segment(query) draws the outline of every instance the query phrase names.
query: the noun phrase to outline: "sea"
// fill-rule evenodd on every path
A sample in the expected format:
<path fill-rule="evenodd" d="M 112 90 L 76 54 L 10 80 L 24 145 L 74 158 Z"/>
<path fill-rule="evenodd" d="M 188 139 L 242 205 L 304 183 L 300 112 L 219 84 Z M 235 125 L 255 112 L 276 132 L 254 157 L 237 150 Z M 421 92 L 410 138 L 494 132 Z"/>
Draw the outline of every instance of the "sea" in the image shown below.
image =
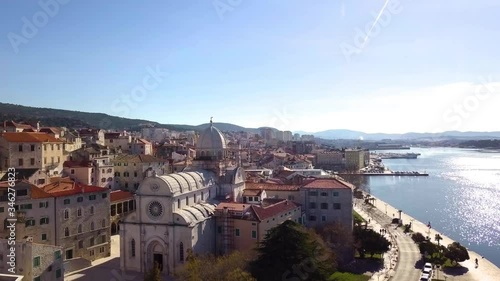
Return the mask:
<path fill-rule="evenodd" d="M 431 222 L 431 226 L 445 235 L 483 256 L 500 268 L 500 152 L 484 151 L 476 149 L 444 148 L 411 148 L 411 150 L 385 151 L 379 152 L 394 152 L 403 153 L 412 152 L 422 154 L 416 159 L 383 159 L 384 165 L 394 171 L 416 171 L 429 173 L 428 177 L 414 177 L 380 176 L 366 177 L 359 183 L 362 188 L 370 192 L 375 196 L 415 218 L 422 222 Z"/>

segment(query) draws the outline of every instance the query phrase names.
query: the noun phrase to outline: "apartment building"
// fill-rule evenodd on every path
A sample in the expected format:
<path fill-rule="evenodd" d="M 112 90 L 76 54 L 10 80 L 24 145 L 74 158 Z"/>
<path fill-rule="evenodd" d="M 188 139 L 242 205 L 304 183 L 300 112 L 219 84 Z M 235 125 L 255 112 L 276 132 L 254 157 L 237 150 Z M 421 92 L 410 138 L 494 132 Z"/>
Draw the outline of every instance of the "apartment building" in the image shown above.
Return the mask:
<path fill-rule="evenodd" d="M 302 205 L 306 215 L 306 227 L 315 227 L 331 223 L 340 223 L 352 230 L 353 224 L 353 218 L 352 214 L 353 202 L 353 186 L 336 178 L 331 179 L 316 179 L 308 183 L 301 187 L 301 191 Z"/>
<path fill-rule="evenodd" d="M 5 169 L 11 167 L 22 169 L 29 168 L 37 168 L 50 174 L 56 174 L 60 172 L 62 164 L 65 160 L 65 156 L 63 152 L 63 141 L 62 141 L 47 133 L 29 132 L 8 132 L 0 134 L 0 161 L 1 169 Z"/>
<path fill-rule="evenodd" d="M 163 175 L 168 173 L 168 163 L 165 163 L 164 161 L 150 155 L 132 155 L 122 154 L 113 159 L 114 168 L 115 188 L 135 192 L 144 178 L 149 174 Z"/>
<path fill-rule="evenodd" d="M 345 150 L 345 161 L 346 169 L 350 170 L 354 170 L 356 171 L 365 167 L 365 158 L 367 155 L 365 150 L 357 149 L 349 149 Z M 368 152 L 368 156 L 369 158 L 369 154 Z"/>

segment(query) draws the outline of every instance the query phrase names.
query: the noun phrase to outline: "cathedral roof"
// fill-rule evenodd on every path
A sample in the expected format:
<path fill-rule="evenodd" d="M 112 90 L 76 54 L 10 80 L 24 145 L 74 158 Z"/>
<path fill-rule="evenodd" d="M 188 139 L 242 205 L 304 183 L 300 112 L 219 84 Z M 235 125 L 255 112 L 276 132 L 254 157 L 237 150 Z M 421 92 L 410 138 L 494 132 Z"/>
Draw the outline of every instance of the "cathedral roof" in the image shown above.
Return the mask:
<path fill-rule="evenodd" d="M 204 170 L 197 170 L 195 171 L 175 173 L 166 175 L 148 177 L 142 182 L 137 194 L 142 195 L 174 196 L 177 196 L 184 193 L 207 188 L 215 184 L 214 176 L 211 172 Z"/>
<path fill-rule="evenodd" d="M 179 218 L 176 218 L 176 222 L 182 224 L 193 225 L 203 221 L 209 218 L 214 214 L 215 206 L 208 203 L 201 203 L 185 207 L 181 209 L 174 211 L 173 214 L 182 217 L 183 221 L 179 220 Z"/>
<path fill-rule="evenodd" d="M 215 127 L 210 122 L 210 126 L 202 132 L 199 139 L 197 143 L 196 149 L 199 150 L 203 150 L 207 149 L 209 150 L 216 149 L 214 150 L 222 149 L 226 149 L 227 147 L 227 142 L 224 136 L 220 130 Z"/>

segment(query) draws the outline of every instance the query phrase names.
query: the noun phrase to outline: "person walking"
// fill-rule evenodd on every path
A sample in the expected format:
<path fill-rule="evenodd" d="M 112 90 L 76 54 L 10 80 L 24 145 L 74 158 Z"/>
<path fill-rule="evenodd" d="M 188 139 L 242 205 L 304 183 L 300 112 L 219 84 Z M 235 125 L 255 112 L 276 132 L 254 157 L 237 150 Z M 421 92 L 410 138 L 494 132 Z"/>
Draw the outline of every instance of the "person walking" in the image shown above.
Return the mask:
<path fill-rule="evenodd" d="M 476 269 L 478 266 L 478 259 L 477 258 L 475 259 Z"/>

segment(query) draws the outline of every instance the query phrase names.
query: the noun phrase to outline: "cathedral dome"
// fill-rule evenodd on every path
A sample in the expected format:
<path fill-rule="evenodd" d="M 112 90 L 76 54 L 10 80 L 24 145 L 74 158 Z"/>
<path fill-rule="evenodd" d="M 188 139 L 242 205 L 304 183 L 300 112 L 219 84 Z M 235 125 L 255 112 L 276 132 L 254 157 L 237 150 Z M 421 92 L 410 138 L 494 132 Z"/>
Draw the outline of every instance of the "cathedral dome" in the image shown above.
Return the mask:
<path fill-rule="evenodd" d="M 220 130 L 213 126 L 212 122 L 211 122 L 209 127 L 202 132 L 199 139 L 197 143 L 196 149 L 199 150 L 218 150 L 225 149 L 227 148 L 227 144 L 226 140 L 224 136 Z"/>

